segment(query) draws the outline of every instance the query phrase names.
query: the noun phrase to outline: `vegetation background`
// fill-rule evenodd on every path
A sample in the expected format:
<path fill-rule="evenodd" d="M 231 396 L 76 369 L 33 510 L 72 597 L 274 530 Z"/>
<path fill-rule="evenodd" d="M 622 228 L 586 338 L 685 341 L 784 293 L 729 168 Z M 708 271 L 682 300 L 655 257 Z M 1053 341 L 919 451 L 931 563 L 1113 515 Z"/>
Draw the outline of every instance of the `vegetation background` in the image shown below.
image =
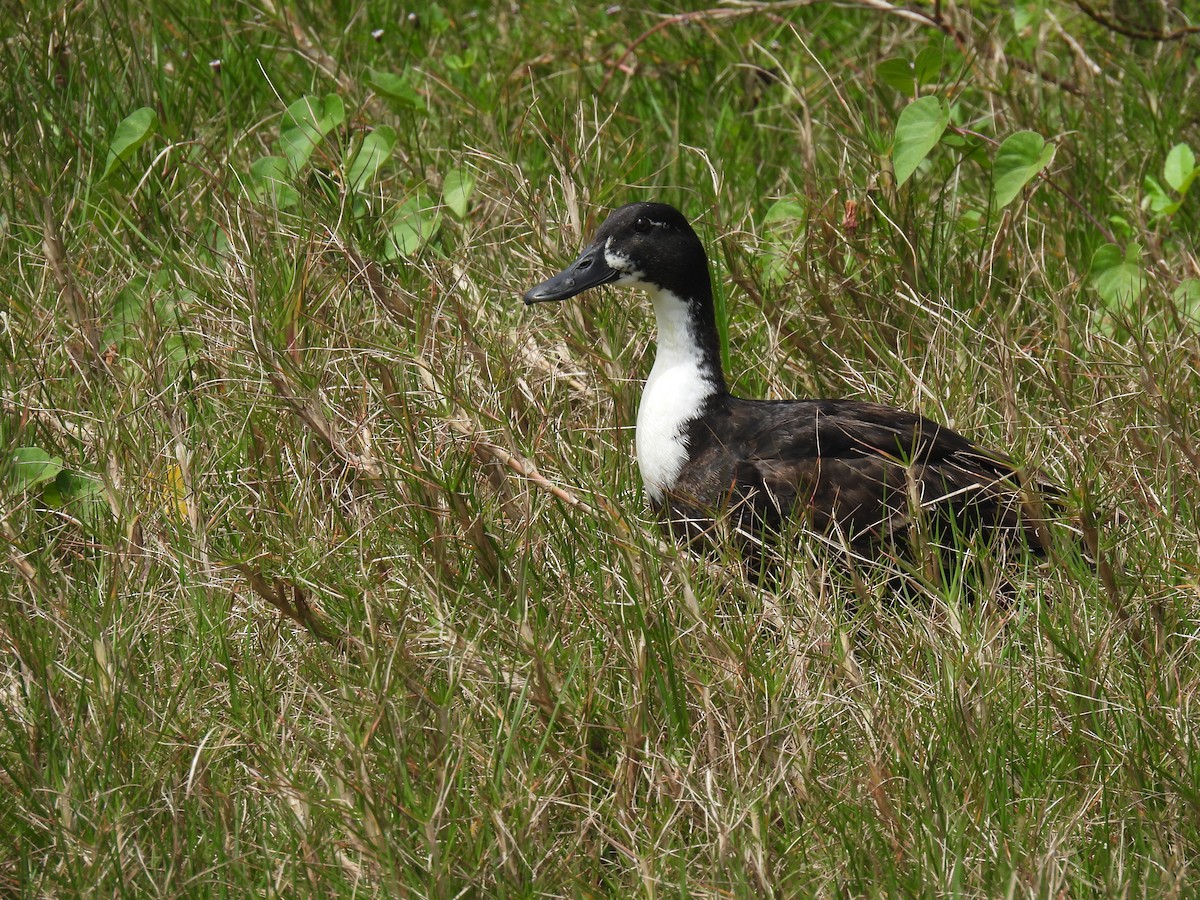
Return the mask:
<path fill-rule="evenodd" d="M 1194 896 L 1200 889 L 1200 664 L 1197 659 L 1200 558 L 1200 278 L 1195 151 L 1200 145 L 1197 7 L 1170 0 L 888 3 L 876 0 L 678 5 L 284 0 L 7 3 L 0 26 L 0 647 L 0 892 L 7 896 L 843 896 Z M 527 311 L 519 295 L 569 259 L 610 206 L 650 197 L 680 204 L 711 246 L 734 389 L 747 396 L 850 396 L 915 408 L 1044 470 L 1100 535 L 1097 571 L 1066 555 L 1016 569 L 1007 601 L 956 582 L 898 601 L 876 584 L 839 585 L 802 551 L 779 591 L 753 588 L 731 560 L 694 558 L 662 544 L 640 497 L 630 430 L 652 347 L 647 305 L 621 290 Z"/>

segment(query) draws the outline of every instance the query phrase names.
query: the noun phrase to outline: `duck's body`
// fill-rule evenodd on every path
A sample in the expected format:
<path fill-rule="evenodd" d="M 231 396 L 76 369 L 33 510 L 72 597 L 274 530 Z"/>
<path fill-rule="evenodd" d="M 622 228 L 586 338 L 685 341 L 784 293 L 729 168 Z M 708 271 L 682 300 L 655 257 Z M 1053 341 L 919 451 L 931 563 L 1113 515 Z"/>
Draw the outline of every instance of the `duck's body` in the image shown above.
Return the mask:
<path fill-rule="evenodd" d="M 658 351 L 639 406 L 636 436 L 638 462 L 648 497 L 656 511 L 689 537 L 708 532 L 715 521 L 730 517 L 739 532 L 754 539 L 794 518 L 814 532 L 861 555 L 876 555 L 882 548 L 907 544 L 908 531 L 920 519 L 948 525 L 957 532 L 1023 540 L 1034 551 L 1044 550 L 1042 521 L 1023 498 L 1017 470 L 1006 457 L 982 449 L 963 436 L 920 415 L 883 405 L 845 400 L 747 400 L 730 395 L 723 377 L 707 259 L 701 243 L 683 216 L 668 205 L 641 203 L 620 208 L 600 227 L 594 240 L 569 268 L 526 293 L 526 303 L 564 299 L 606 282 L 642 287 L 653 299 L 658 329 Z"/>

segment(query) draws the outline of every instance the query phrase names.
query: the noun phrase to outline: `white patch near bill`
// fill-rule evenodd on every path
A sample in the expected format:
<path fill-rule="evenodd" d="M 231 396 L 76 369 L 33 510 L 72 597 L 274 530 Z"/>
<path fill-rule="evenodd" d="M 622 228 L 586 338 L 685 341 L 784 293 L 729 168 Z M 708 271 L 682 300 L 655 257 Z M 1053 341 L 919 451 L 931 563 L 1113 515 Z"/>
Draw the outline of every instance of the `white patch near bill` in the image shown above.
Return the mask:
<path fill-rule="evenodd" d="M 636 431 L 637 459 L 646 490 L 651 500 L 658 501 L 674 484 L 688 457 L 684 429 L 689 421 L 700 416 L 704 403 L 716 389 L 705 368 L 702 354 L 691 334 L 687 303 L 674 293 L 645 284 L 653 301 L 657 321 L 658 341 L 655 361 L 644 388 L 639 408 Z"/>
<path fill-rule="evenodd" d="M 623 285 L 639 284 L 643 274 L 636 269 L 631 259 L 627 256 L 611 249 L 613 240 L 610 236 L 605 243 L 605 263 L 614 271 L 619 272 L 622 276 L 616 283 Z"/>

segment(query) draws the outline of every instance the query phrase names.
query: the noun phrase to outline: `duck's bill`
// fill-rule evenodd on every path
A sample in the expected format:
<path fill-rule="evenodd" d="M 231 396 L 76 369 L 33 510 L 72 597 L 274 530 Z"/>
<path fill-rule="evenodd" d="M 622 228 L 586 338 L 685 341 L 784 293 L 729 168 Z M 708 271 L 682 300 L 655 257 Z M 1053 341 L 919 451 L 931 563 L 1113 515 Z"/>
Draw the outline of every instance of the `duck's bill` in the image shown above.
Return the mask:
<path fill-rule="evenodd" d="M 591 288 L 610 283 L 620 277 L 621 273 L 609 266 L 606 262 L 602 246 L 594 246 L 588 248 L 569 266 L 561 272 L 531 289 L 524 296 L 524 301 L 528 306 L 535 303 L 565 300 Z"/>

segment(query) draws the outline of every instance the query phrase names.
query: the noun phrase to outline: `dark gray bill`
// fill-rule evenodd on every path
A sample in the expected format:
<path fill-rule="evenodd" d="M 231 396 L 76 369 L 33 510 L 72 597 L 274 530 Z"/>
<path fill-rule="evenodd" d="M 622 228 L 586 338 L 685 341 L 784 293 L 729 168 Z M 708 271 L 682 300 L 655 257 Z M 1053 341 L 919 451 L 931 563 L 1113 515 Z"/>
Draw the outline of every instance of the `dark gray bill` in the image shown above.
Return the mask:
<path fill-rule="evenodd" d="M 611 268 L 605 260 L 602 246 L 594 245 L 587 249 L 566 269 L 531 289 L 524 296 L 524 302 L 528 305 L 541 302 L 565 300 L 593 287 L 609 283 L 620 277 L 621 273 Z"/>

